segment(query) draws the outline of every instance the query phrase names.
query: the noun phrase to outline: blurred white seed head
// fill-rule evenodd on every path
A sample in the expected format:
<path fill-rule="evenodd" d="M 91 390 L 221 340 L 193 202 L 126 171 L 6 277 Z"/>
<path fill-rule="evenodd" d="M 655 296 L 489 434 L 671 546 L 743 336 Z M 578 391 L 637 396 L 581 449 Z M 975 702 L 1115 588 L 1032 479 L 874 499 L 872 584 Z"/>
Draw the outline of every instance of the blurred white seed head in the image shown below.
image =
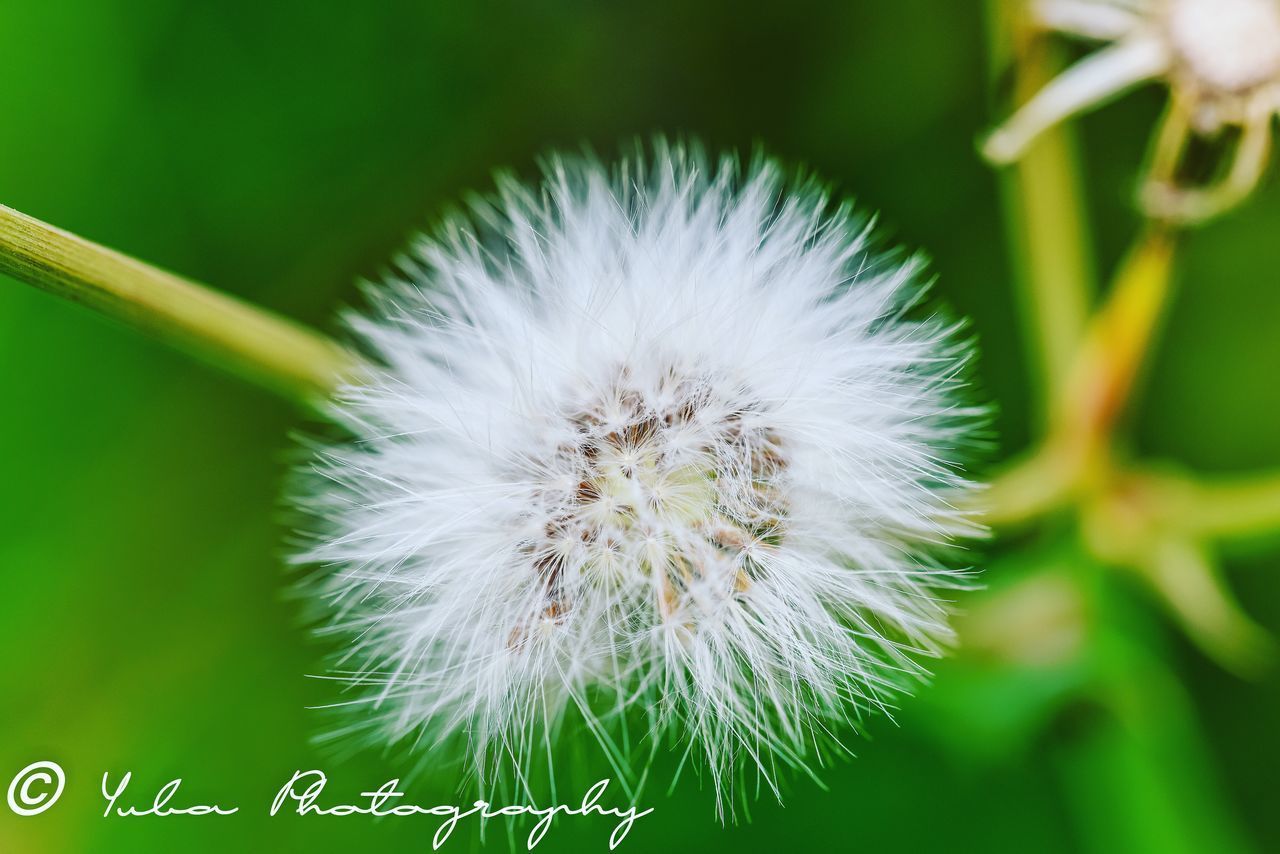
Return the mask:
<path fill-rule="evenodd" d="M 1007 163 L 1019 159 L 1042 132 L 1067 118 L 1107 102 L 1135 86 L 1151 80 L 1163 80 L 1171 89 L 1172 104 L 1157 146 L 1155 175 L 1144 189 L 1143 201 L 1150 215 L 1193 222 L 1223 212 L 1247 196 L 1261 177 L 1269 151 L 1271 126 L 1280 106 L 1280 0 L 1028 0 L 1029 19 L 1037 27 L 1105 44 L 1053 80 L 985 140 L 984 153 L 992 162 Z M 1207 190 L 1180 187 L 1159 163 L 1162 156 L 1173 166 L 1189 132 L 1210 136 L 1226 128 L 1242 128 L 1241 138 L 1224 179 Z"/>
<path fill-rule="evenodd" d="M 959 580 L 933 557 L 968 521 L 951 503 L 968 487 L 953 465 L 976 414 L 958 400 L 965 351 L 946 322 L 904 316 L 920 294 L 917 263 L 872 255 L 865 225 L 829 203 L 813 182 L 791 184 L 766 160 L 748 168 L 662 144 L 610 171 L 591 160 L 553 159 L 539 188 L 503 179 L 500 191 L 413 248 L 398 279 L 372 291 L 374 308 L 349 322 L 379 367 L 366 383 L 343 390 L 333 412 L 352 439 L 319 449 L 300 502 L 316 521 L 313 542 L 298 561 L 328 566 L 320 593 L 332 604 L 333 628 L 353 638 L 343 671 L 362 689 L 351 724 L 385 739 L 466 737 L 482 779 L 541 754 L 567 707 L 576 708 L 618 764 L 632 760 L 609 734 L 627 708 L 643 709 L 655 740 L 669 733 L 701 753 L 721 795 L 734 768 L 757 766 L 771 786 L 777 764 L 802 766 L 841 723 L 885 703 L 923 671 L 916 657 L 938 654 L 949 635 L 939 591 Z"/>
<path fill-rule="evenodd" d="M 1206 102 L 1202 123 L 1207 127 L 1226 122 L 1243 122 L 1248 106 L 1231 102 L 1246 100 L 1261 89 L 1270 88 L 1273 109 L 1280 108 L 1280 101 L 1275 100 L 1280 86 L 1280 4 L 1273 0 L 1169 0 L 1162 22 L 1167 31 L 1173 60 L 1173 72 L 1184 86 Z M 1227 102 L 1217 114 L 1210 112 L 1213 100 Z"/>

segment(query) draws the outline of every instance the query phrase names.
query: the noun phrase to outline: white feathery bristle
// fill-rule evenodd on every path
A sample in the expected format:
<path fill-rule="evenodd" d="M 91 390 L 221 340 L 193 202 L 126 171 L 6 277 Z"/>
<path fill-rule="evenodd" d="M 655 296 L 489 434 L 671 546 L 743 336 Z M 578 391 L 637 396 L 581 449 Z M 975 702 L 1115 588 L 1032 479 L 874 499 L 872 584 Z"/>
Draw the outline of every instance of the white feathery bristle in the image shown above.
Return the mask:
<path fill-rule="evenodd" d="M 376 367 L 365 381 L 342 390 L 332 413 L 351 438 L 319 448 L 298 501 L 315 523 L 301 562 L 326 566 L 318 592 L 331 608 L 332 628 L 353 638 L 343 667 L 358 686 L 359 721 L 383 739 L 465 737 L 482 780 L 541 755 L 566 709 L 577 709 L 616 763 L 631 761 L 610 733 L 629 709 L 644 709 L 655 740 L 669 733 L 704 756 L 718 795 L 727 794 L 735 769 L 757 768 L 771 787 L 779 764 L 804 767 L 842 725 L 886 704 L 923 672 L 919 657 L 939 654 L 949 637 L 942 591 L 963 579 L 937 562 L 955 531 L 973 528 L 953 502 L 969 488 L 954 464 L 978 414 L 960 400 L 966 353 L 950 323 L 919 315 L 919 264 L 873 253 L 866 222 L 830 202 L 814 182 L 790 181 L 769 160 L 712 162 L 694 149 L 661 143 L 610 171 L 591 158 L 551 160 L 536 190 L 506 178 L 497 193 L 414 246 L 398 280 L 371 291 L 373 308 L 349 322 Z"/>

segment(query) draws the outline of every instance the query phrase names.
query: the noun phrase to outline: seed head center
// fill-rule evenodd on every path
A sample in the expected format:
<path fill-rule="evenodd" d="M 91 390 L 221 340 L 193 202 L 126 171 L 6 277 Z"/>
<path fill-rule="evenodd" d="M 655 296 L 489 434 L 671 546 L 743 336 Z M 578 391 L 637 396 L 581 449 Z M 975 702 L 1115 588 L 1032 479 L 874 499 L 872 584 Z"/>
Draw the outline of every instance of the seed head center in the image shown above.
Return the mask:
<path fill-rule="evenodd" d="M 665 616 L 677 610 L 687 595 L 727 595 L 747 589 L 785 535 L 787 512 L 785 497 L 786 453 L 765 405 L 740 385 L 717 376 L 668 371 L 646 381 L 621 368 L 604 384 L 566 409 L 565 439 L 556 448 L 547 468 L 564 474 L 564 488 L 545 490 L 540 497 L 541 533 L 527 548 L 534 570 L 545 586 L 550 610 L 567 614 L 574 578 L 651 580 L 657 605 Z"/>

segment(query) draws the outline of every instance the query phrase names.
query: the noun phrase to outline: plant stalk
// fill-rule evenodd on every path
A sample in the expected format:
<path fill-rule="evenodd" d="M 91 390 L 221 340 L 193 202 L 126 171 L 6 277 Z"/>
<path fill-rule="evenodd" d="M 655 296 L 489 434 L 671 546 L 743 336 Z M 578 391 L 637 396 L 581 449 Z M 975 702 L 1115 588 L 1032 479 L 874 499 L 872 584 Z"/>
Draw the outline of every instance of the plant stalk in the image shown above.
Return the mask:
<path fill-rule="evenodd" d="M 1042 133 L 1015 165 L 1001 175 L 1009 240 L 1021 289 L 1021 302 L 1030 333 L 1027 337 L 1042 394 L 1042 416 L 1048 418 L 1054 402 L 1059 399 L 1076 356 L 1096 288 L 1092 268 L 1092 249 L 1085 224 L 1084 203 L 1075 144 L 1070 128 L 1061 124 Z M 1028 27 L 1024 4 L 1002 0 L 991 0 L 992 75 L 1012 74 L 1012 108 L 1028 100 L 1054 77 L 1060 67 L 1054 47 Z"/>
<path fill-rule="evenodd" d="M 1138 377 L 1151 350 L 1172 290 L 1175 240 L 1172 234 L 1157 227 L 1150 227 L 1138 240 L 1119 268 L 1106 301 L 1089 324 L 1055 416 L 1058 434 L 1094 444 L 1104 442 L 1130 401 Z"/>
<path fill-rule="evenodd" d="M 1012 525 L 1027 521 L 1066 502 L 1080 486 L 1107 470 L 1111 441 L 1116 421 L 1125 411 L 1160 324 L 1173 285 L 1174 236 L 1153 226 L 1140 237 L 1119 269 L 1107 299 L 1088 324 L 1063 383 L 1061 396 L 1055 401 L 1048 436 L 1039 447 L 992 480 L 983 499 L 984 522 L 996 526 Z"/>
<path fill-rule="evenodd" d="M 1190 484 L 1190 497 L 1176 521 L 1184 530 L 1212 538 L 1244 537 L 1274 534 L 1280 527 L 1280 473 L 1231 480 Z"/>
<path fill-rule="evenodd" d="M 342 379 L 351 377 L 359 368 L 355 357 L 331 339 L 300 324 L 145 263 L 0 205 L 0 273 L 86 306 L 146 332 L 200 358 L 303 403 L 314 404 L 328 397 Z"/>

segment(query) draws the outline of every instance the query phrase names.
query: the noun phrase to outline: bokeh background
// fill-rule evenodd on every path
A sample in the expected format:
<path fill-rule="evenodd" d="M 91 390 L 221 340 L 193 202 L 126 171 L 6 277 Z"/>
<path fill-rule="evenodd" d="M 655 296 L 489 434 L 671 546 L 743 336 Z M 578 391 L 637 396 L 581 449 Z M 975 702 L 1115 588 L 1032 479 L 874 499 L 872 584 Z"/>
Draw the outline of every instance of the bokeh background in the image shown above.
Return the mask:
<path fill-rule="evenodd" d="M 0 202 L 329 330 L 336 308 L 357 302 L 356 280 L 379 275 L 391 253 L 468 189 L 488 187 L 495 166 L 531 175 L 539 153 L 589 143 L 602 153 L 652 131 L 694 134 L 716 149 L 763 145 L 779 158 L 808 165 L 875 212 L 890 238 L 931 254 L 939 298 L 970 319 L 982 346 L 979 379 L 996 408 L 1001 457 L 1028 444 L 1035 401 L 995 177 L 976 157 L 974 140 L 991 119 L 983 10 L 978 0 L 750 3 L 426 2 L 345 3 L 154 0 L 0 1 Z M 326 649 L 304 632 L 280 557 L 285 533 L 278 500 L 295 430 L 309 427 L 291 406 L 62 301 L 0 279 L 0 639 L 0 783 L 34 759 L 58 760 L 70 777 L 62 803 L 26 820 L 0 809 L 0 851 L 427 849 L 435 821 L 264 817 L 273 792 L 298 768 L 324 767 L 335 795 L 356 793 L 403 773 L 404 758 L 371 751 L 338 760 L 311 745 L 323 722 L 308 707 L 334 699 L 334 686 L 314 679 Z M 1071 661 L 997 666 L 971 655 L 940 667 L 936 685 L 905 701 L 896 721 L 875 719 L 851 758 L 821 771 L 824 786 L 792 776 L 784 807 L 763 796 L 731 827 L 716 823 L 711 792 L 693 775 L 646 789 L 643 804 L 657 808 L 623 844 L 632 851 L 917 850 L 1279 850 L 1280 681 L 1229 676 L 1188 645 L 1123 579 L 1106 589 L 1123 630 L 1083 641 Z M 1248 207 L 1190 239 L 1178 295 L 1132 426 L 1134 448 L 1214 473 L 1280 466 L 1280 289 L 1277 277 L 1280 189 L 1271 182 Z M 1164 93 L 1152 86 L 1080 124 L 1099 274 L 1112 267 L 1137 225 L 1127 200 Z M 99 775 L 129 771 L 140 796 L 183 776 L 182 802 L 240 804 L 234 818 L 102 819 Z M 1273 549 L 1230 553 L 1227 574 L 1253 617 L 1280 632 L 1280 560 Z M 993 584 L 1049 564 L 1079 569 L 1088 559 L 1052 543 L 1020 542 L 974 553 Z M 1123 725 L 1076 696 L 1084 672 L 1158 683 Z M 604 850 L 611 821 L 559 821 L 539 850 Z M 416 802 L 453 802 L 460 770 L 443 756 L 411 788 Z M 473 826 L 461 826 L 446 851 L 480 848 Z M 506 850 L 507 839 L 491 829 L 488 848 Z M 1133 660 L 1159 662 L 1150 680 Z"/>

